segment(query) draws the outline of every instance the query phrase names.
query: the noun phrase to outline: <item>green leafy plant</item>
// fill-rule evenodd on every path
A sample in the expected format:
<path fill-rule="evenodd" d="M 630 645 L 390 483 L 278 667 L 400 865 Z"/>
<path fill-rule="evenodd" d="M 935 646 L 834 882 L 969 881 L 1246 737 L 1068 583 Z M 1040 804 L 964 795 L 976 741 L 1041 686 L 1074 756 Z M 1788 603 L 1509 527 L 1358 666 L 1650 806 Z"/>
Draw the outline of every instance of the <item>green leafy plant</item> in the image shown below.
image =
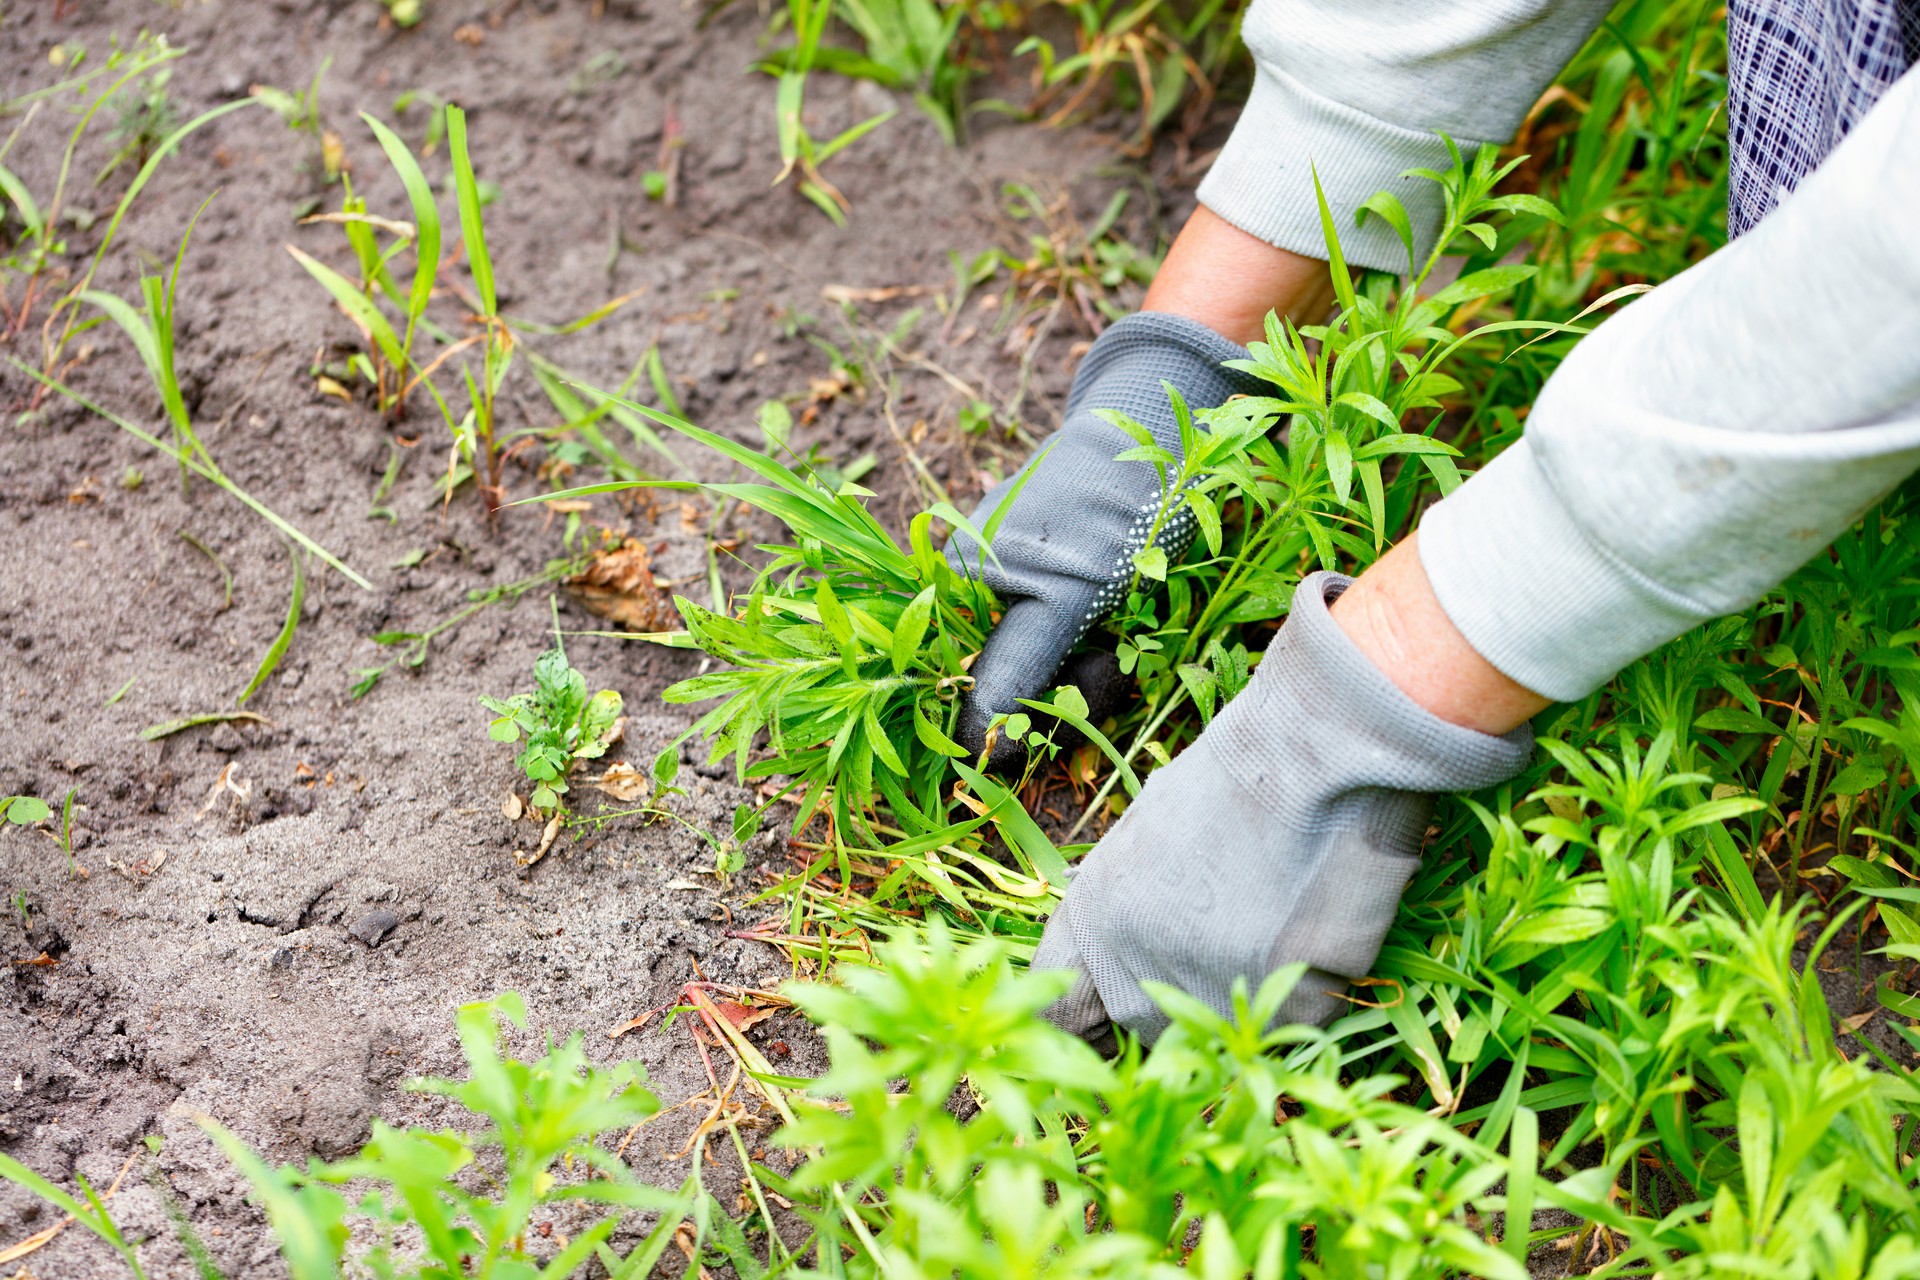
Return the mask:
<path fill-rule="evenodd" d="M 618 692 L 604 689 L 589 695 L 585 678 L 569 664 L 563 647 L 557 646 L 541 655 L 534 667 L 535 690 L 505 699 L 481 698 L 481 704 L 496 714 L 488 729 L 493 741 L 511 744 L 526 742 L 515 762 L 532 784 L 530 806 L 541 813 L 555 813 L 563 807 L 569 775 L 579 762 L 602 757 L 618 731 L 623 702 Z"/>
<path fill-rule="evenodd" d="M 199 1122 L 251 1184 L 253 1197 L 266 1212 L 293 1280 L 331 1280 L 340 1275 L 524 1278 L 649 1274 L 686 1216 L 710 1223 L 717 1209 L 695 1177 L 674 1193 L 639 1184 L 623 1161 L 596 1142 L 607 1131 L 625 1128 L 658 1112 L 659 1100 L 644 1086 L 645 1069 L 633 1061 L 602 1068 L 589 1062 L 579 1033 L 527 1063 L 503 1053 L 508 1028 L 526 1026 L 524 1002 L 514 993 L 462 1006 L 455 1021 L 469 1074 L 465 1080 L 416 1080 L 408 1087 L 446 1096 L 469 1112 L 474 1123 L 456 1128 L 396 1128 L 376 1119 L 371 1140 L 354 1156 L 335 1162 L 310 1161 L 305 1168 L 271 1165 L 210 1116 Z M 135 1242 L 127 1240 L 84 1178 L 77 1198 L 9 1157 L 0 1156 L 0 1175 L 55 1205 L 114 1247 L 137 1280 L 144 1280 Z M 658 1224 L 622 1258 L 608 1243 L 617 1226 L 641 1214 L 658 1214 Z M 537 1217 L 584 1207 L 595 1217 L 570 1237 L 534 1231 Z"/>
<path fill-rule="evenodd" d="M 1327 1032 L 1266 1029 L 1285 977 L 1222 1021 L 1171 991 L 1158 993 L 1177 1025 L 1146 1060 L 1123 1055 L 1108 1084 L 1074 1044 L 1004 1010 L 1075 846 L 1055 847 L 1005 788 L 954 759 L 902 756 L 907 780 L 805 758 L 777 735 L 726 740 L 750 772 L 827 784 L 835 803 L 802 807 L 794 846 L 810 860 L 762 896 L 787 898 L 786 918 L 748 931 L 805 958 L 839 961 L 845 991 L 801 997 L 833 1046 L 829 1111 L 788 1098 L 809 1164 L 776 1186 L 862 1274 L 1146 1273 L 1181 1263 L 1232 1275 L 1513 1274 L 1548 1245 L 1595 1274 L 1896 1276 L 1916 1258 L 1915 1077 L 1885 1049 L 1920 1012 L 1904 963 L 1920 957 L 1914 661 L 1920 497 L 1909 485 L 1753 610 L 1699 629 L 1627 670 L 1601 695 L 1543 716 L 1535 768 L 1496 794 L 1448 799 L 1368 985 Z M 1245 684 L 1256 642 L 1311 567 L 1363 568 L 1416 521 L 1423 504 L 1517 436 L 1518 410 L 1583 331 L 1580 320 L 1634 292 L 1605 270 L 1565 273 L 1566 236 L 1583 262 L 1625 262 L 1597 220 L 1642 210 L 1703 208 L 1692 158 L 1638 144 L 1608 151 L 1615 174 L 1570 211 L 1517 189 L 1528 161 L 1484 151 L 1418 176 L 1441 186 L 1446 220 L 1434 251 L 1417 258 L 1405 209 L 1381 195 L 1354 214 L 1396 230 L 1409 247 L 1405 278 L 1347 269 L 1333 210 L 1321 208 L 1340 312 L 1324 326 L 1273 324 L 1242 367 L 1273 389 L 1183 418 L 1180 458 L 1117 418 L 1161 483 L 1157 522 L 1190 511 L 1200 536 L 1184 557 L 1139 556 L 1128 599 L 1104 630 L 1139 697 L 1101 726 L 1070 691 L 1056 691 L 999 727 L 1036 751 L 1032 776 L 1087 796 L 1082 824 L 1110 814 Z M 1631 3 L 1571 70 L 1589 135 L 1695 137 L 1712 83 L 1695 9 Z M 699 730 L 761 724 L 747 695 L 804 661 L 767 641 L 810 643 L 822 579 L 839 600 L 880 580 L 843 534 L 800 545 L 715 627 L 689 616 L 689 639 L 737 666 L 678 692 L 730 697 Z M 1651 216 L 1633 224 L 1641 258 L 1669 274 L 1712 243 L 1700 224 Z M 871 694 L 824 644 L 804 686 L 809 709 Z M 1817 974 L 1849 973 L 1863 1008 L 1838 1022 Z M 1069 761 L 1039 724 L 1047 713 L 1089 732 Z M 950 771 L 963 785 L 933 792 L 967 813 L 921 805 L 926 776 Z M 890 930 L 926 931 L 929 951 L 861 941 Z M 980 1114 L 962 1126 L 945 1104 L 961 1082 Z M 1632 83 L 1610 99 L 1594 81 L 1625 63 Z M 1533 1208 L 1561 1208 L 1576 1225 L 1541 1227 Z M 1036 978 L 1023 1007 L 1043 1006 L 1059 987 Z M 1462 260 L 1451 284 L 1430 285 L 1446 256 Z M 834 820 L 810 840 L 804 824 L 824 806 Z M 784 498 L 760 503 L 800 532 Z M 1649 55 L 1638 38 L 1679 41 Z"/>

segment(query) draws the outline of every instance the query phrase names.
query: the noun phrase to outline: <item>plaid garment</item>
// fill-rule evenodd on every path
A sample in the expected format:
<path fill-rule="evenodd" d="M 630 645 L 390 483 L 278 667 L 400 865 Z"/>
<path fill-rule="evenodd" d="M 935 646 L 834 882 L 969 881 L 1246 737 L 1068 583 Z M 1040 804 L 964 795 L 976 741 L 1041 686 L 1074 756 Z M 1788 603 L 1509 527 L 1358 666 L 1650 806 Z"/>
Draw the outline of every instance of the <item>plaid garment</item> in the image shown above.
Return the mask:
<path fill-rule="evenodd" d="M 1736 237 L 1752 227 L 1806 176 L 1920 57 L 1920 0 L 1732 0 L 1728 10 L 1730 169 L 1728 199 L 1728 232 Z"/>

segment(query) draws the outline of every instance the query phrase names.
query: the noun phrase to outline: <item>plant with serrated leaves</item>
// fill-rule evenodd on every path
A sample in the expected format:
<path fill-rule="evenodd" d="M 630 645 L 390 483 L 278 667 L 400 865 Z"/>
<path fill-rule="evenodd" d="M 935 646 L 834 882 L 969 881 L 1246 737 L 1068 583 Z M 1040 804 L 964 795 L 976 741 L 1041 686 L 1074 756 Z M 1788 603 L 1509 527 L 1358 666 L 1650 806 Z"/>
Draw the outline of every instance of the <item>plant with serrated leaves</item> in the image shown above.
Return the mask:
<path fill-rule="evenodd" d="M 563 648 L 556 647 L 542 654 L 534 666 L 535 690 L 503 699 L 483 697 L 478 701 L 497 716 L 489 725 L 489 736 L 498 743 L 526 743 L 514 762 L 532 784 L 530 807 L 549 815 L 563 808 L 563 796 L 569 791 L 568 776 L 579 762 L 601 757 L 618 735 L 622 708 L 621 694 L 605 689 L 589 695 L 585 678 L 569 664 Z"/>

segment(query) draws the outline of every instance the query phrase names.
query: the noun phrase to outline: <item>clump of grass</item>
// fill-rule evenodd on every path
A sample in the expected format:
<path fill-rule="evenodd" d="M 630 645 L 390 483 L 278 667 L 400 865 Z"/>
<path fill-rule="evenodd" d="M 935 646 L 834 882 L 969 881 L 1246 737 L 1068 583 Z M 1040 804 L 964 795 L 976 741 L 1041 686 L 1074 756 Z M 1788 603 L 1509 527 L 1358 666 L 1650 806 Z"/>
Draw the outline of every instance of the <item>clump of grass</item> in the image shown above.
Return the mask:
<path fill-rule="evenodd" d="M 340 225 L 355 261 L 356 280 L 294 245 L 288 252 L 322 286 L 357 329 L 364 345 L 350 363 L 370 389 L 374 406 L 390 423 L 404 420 L 413 401 L 425 395 L 446 427 L 450 444 L 443 494 L 471 482 L 490 517 L 505 503 L 505 470 L 508 459 L 537 440 L 590 429 L 611 410 L 555 399 L 555 408 L 569 419 L 557 428 L 509 430 L 500 419 L 508 378 L 528 335 L 562 336 L 588 329 L 616 311 L 635 295 L 616 298 L 568 325 L 546 325 L 502 315 L 486 238 L 484 208 L 489 199 L 472 166 L 464 111 L 455 106 L 443 107 L 461 241 L 472 279 L 472 293 L 441 279 L 443 229 L 436 192 L 412 150 L 388 126 L 368 114 L 362 117 L 407 191 L 411 221 L 375 216 L 347 182 L 341 209 L 305 220 Z M 430 316 L 430 306 L 445 288 L 462 295 L 472 332 L 460 337 Z M 645 473 L 596 432 L 590 438 L 606 458 L 616 459 L 631 476 Z M 555 366 L 529 354 L 539 381 L 552 392 Z M 451 399 L 438 380 L 457 369 L 459 389 Z M 647 427 L 634 433 L 636 441 L 658 446 L 658 436 Z M 397 275 L 410 259 L 410 277 Z M 431 344 L 441 349 L 430 356 L 422 349 Z"/>

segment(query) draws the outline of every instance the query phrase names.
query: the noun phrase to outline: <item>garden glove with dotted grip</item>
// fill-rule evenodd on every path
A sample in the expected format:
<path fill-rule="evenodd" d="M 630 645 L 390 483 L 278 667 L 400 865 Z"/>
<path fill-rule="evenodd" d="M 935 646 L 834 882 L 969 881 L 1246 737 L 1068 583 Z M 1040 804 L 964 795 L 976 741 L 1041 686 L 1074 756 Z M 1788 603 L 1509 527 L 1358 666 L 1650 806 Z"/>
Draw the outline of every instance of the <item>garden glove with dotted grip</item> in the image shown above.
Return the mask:
<path fill-rule="evenodd" d="M 1245 349 L 1194 321 L 1168 313 L 1142 312 L 1117 321 L 1096 340 L 1076 372 L 1061 429 L 1047 439 L 1025 470 L 1034 471 L 992 539 L 993 557 L 982 557 L 974 540 L 957 531 L 947 547 L 953 569 L 984 579 L 1008 608 L 970 670 L 974 680 L 958 725 L 961 744 L 978 753 L 994 716 L 1021 712 L 1020 699 L 1041 697 L 1070 650 L 1096 621 L 1121 602 L 1133 574 L 1133 554 L 1142 549 L 1161 498 L 1157 469 L 1145 462 L 1115 460 L 1138 442 L 1094 412 L 1116 410 L 1147 429 L 1158 444 L 1181 457 L 1179 426 L 1163 383 L 1173 385 L 1192 409 L 1213 407 L 1258 385 L 1248 376 L 1222 367 L 1222 361 L 1248 358 Z M 1172 560 L 1185 550 L 1195 531 L 1185 508 L 1168 518 L 1157 540 Z M 990 490 L 972 516 L 980 528 L 1021 477 L 1017 475 Z M 989 762 L 999 769 L 1018 762 L 1025 753 L 1003 737 Z"/>
<path fill-rule="evenodd" d="M 1278 1021 L 1326 1023 L 1346 1007 L 1340 997 L 1352 979 L 1368 974 L 1418 860 L 1437 792 L 1486 789 L 1514 777 L 1530 760 L 1533 739 L 1527 725 L 1498 738 L 1443 721 L 1413 702 L 1352 644 L 1328 610 L 1352 579 L 1317 572 L 1300 583 L 1291 612 L 1245 690 L 1170 764 L 1161 768 L 1081 865 L 1043 935 L 1033 966 L 1076 971 L 1080 981 L 1046 1015 L 1070 1031 L 1097 1040 L 1116 1025 L 1152 1041 L 1168 1022 L 1141 984 L 1169 983 L 1228 1015 L 1235 979 L 1245 978 L 1250 990 L 1283 965 L 1303 961 L 1309 969 L 1280 1009 Z"/>

